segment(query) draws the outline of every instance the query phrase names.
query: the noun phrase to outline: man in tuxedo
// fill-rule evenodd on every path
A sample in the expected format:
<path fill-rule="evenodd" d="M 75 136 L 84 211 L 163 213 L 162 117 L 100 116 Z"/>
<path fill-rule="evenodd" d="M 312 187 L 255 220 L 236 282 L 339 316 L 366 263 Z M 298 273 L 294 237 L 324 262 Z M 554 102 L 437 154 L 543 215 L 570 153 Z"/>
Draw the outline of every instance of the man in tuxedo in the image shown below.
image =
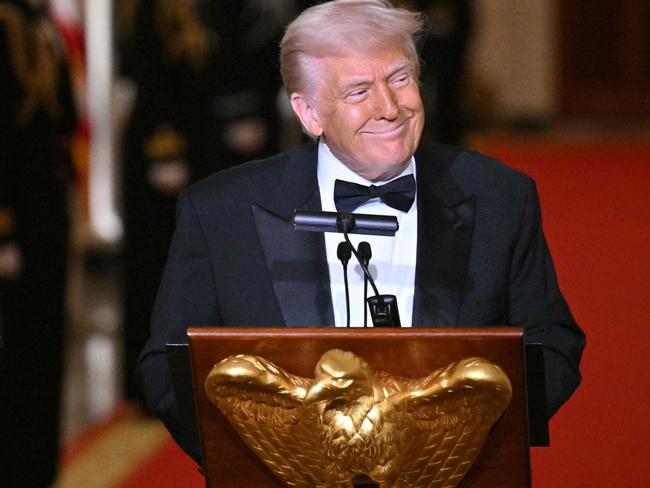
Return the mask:
<path fill-rule="evenodd" d="M 306 132 L 316 140 L 295 150 L 220 172 L 188 188 L 179 199 L 176 229 L 152 318 L 151 337 L 139 361 L 145 395 L 151 409 L 160 416 L 184 449 L 198 460 L 200 453 L 180 428 L 165 353 L 165 343 L 186 342 L 186 326 L 291 327 L 346 325 L 346 312 L 341 269 L 336 253 L 340 235 L 294 231 L 291 220 L 295 209 L 356 212 L 397 216 L 400 227 L 394 238 L 365 236 L 374 251 L 370 267 L 381 293 L 397 295 L 402 327 L 517 325 L 525 328 L 526 341 L 544 343 L 549 414 L 553 414 L 580 383 L 579 362 L 585 340 L 560 293 L 542 229 L 538 198 L 533 180 L 481 154 L 420 140 L 425 119 L 418 84 L 418 60 L 413 39 L 422 26 L 420 16 L 381 0 L 338 0 L 306 9 L 287 29 L 281 45 L 282 76 L 294 111 Z M 356 268 L 350 275 L 352 326 L 363 326 L 363 278 Z"/>

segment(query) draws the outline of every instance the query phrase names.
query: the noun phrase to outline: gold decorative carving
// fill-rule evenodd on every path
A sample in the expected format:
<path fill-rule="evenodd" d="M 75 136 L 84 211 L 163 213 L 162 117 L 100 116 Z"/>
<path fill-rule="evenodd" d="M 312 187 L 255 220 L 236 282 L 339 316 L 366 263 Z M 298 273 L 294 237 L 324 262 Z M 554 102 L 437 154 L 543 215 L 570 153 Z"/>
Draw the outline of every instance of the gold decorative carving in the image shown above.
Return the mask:
<path fill-rule="evenodd" d="M 419 379 L 408 379 L 373 370 L 364 360 L 350 352 L 333 349 L 323 354 L 316 366 L 313 380 L 291 374 L 264 358 L 250 355 L 231 356 L 216 364 L 206 379 L 205 388 L 210 401 L 218 407 L 249 447 L 287 485 L 293 487 L 352 487 L 356 483 L 377 482 L 381 488 L 449 488 L 457 486 L 469 470 L 479 453 L 490 430 L 510 401 L 512 393 L 511 383 L 500 367 L 482 358 L 462 359 Z"/>

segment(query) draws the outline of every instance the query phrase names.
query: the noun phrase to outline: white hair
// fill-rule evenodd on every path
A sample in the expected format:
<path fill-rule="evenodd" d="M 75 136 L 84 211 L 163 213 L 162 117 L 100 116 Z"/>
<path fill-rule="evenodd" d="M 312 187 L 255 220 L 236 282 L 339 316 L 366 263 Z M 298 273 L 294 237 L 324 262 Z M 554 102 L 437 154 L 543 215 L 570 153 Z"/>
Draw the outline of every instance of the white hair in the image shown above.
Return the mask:
<path fill-rule="evenodd" d="M 287 28 L 281 43 L 280 63 L 283 82 L 288 93 L 304 92 L 309 84 L 307 64 L 309 59 L 342 54 L 348 52 L 363 52 L 392 45 L 402 47 L 413 66 L 417 78 L 419 74 L 419 62 L 414 37 L 422 28 L 423 23 L 421 14 L 393 6 L 388 0 L 335 0 L 311 7 L 300 14 Z"/>

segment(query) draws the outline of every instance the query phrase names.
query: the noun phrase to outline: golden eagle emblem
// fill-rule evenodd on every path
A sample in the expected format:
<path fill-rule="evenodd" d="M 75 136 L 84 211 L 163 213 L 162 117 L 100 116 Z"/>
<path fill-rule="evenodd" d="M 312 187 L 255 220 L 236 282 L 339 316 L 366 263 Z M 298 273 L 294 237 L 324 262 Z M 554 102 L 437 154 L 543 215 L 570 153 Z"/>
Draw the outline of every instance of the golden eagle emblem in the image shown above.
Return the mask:
<path fill-rule="evenodd" d="M 290 374 L 264 358 L 250 355 L 231 356 L 216 364 L 206 379 L 205 388 L 210 401 L 220 409 L 248 446 L 286 485 L 294 487 L 352 487 L 355 483 L 374 482 L 381 487 L 436 488 L 456 487 L 467 473 L 480 451 L 491 428 L 504 411 L 512 396 L 511 383 L 500 367 L 482 358 L 468 358 L 455 362 L 420 379 L 399 378 L 373 369 L 362 359 L 350 352 L 334 349 L 323 354 L 316 366 L 313 380 Z"/>

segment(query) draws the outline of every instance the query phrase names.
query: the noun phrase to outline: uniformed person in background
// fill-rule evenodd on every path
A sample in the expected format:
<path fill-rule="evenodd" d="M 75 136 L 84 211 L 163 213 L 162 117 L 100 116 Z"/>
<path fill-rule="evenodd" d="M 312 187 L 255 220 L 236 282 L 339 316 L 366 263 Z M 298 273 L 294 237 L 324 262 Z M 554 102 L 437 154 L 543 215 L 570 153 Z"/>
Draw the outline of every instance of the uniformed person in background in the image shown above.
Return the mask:
<path fill-rule="evenodd" d="M 465 84 L 469 46 L 473 31 L 474 19 L 473 0 L 400 0 L 395 3 L 424 13 L 430 22 L 429 26 L 418 46 L 422 63 L 421 84 L 421 92 L 426 114 L 425 136 L 442 143 L 459 146 L 463 145 L 467 130 L 466 109 L 464 102 Z"/>
<path fill-rule="evenodd" d="M 277 152 L 280 146 L 281 123 L 276 101 L 281 85 L 278 66 L 278 46 L 283 27 L 290 21 L 295 9 L 294 0 L 153 0 L 121 0 L 118 4 L 117 26 L 121 77 L 131 80 L 136 92 L 135 102 L 122 139 L 124 243 L 124 306 L 125 396 L 138 402 L 137 388 L 132 379 L 137 357 L 149 334 L 150 315 L 174 227 L 176 196 L 186 185 L 220 169 Z"/>
<path fill-rule="evenodd" d="M 65 325 L 65 282 L 68 241 L 68 192 L 72 177 L 70 143 L 76 121 L 68 69 L 62 46 L 48 17 L 45 2 L 18 0 L 0 0 L 0 333 L 0 484 L 9 487 L 46 487 L 55 479 L 57 466 Z"/>

